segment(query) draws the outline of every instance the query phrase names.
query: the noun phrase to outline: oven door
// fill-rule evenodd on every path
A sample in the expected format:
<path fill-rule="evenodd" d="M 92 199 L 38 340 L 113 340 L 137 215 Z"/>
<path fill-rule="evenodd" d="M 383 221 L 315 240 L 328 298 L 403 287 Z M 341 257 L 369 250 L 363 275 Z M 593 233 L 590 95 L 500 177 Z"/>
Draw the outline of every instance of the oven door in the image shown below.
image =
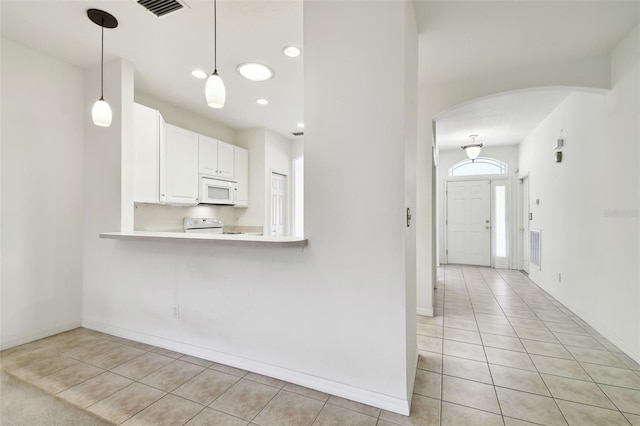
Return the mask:
<path fill-rule="evenodd" d="M 230 205 L 234 205 L 236 197 L 237 185 L 235 182 L 224 181 L 205 177 L 202 177 L 200 183 L 200 196 L 199 203 L 202 204 Z"/>

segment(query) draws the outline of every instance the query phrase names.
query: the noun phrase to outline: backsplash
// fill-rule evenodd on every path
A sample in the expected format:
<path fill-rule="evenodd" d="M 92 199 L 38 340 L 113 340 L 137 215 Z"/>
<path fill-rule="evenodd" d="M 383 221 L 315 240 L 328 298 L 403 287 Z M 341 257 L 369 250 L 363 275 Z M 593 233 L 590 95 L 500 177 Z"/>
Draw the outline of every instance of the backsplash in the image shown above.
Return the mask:
<path fill-rule="evenodd" d="M 134 230 L 139 231 L 183 231 L 183 221 L 184 217 L 218 217 L 222 219 L 225 226 L 236 226 L 235 209 L 230 206 L 202 205 L 185 207 L 155 204 L 136 203 L 134 217 Z"/>

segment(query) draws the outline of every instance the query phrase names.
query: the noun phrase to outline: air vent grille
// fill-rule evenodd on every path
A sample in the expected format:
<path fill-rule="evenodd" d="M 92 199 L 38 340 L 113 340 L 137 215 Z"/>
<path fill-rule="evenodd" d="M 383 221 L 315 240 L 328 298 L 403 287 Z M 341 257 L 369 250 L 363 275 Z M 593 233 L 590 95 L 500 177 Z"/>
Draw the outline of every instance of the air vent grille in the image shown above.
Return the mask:
<path fill-rule="evenodd" d="M 138 0 L 138 3 L 156 15 L 156 16 L 161 17 L 167 14 L 178 10 L 184 7 L 182 4 L 175 0 Z"/>
<path fill-rule="evenodd" d="M 297 136 L 303 136 L 304 134 L 304 132 L 293 132 L 292 135 Z"/>

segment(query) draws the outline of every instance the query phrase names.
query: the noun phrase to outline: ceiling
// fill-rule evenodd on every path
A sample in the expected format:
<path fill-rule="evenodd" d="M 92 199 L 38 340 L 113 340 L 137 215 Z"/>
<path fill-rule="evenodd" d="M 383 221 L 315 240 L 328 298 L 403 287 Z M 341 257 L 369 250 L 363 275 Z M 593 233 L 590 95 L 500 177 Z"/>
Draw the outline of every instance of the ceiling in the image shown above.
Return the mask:
<path fill-rule="evenodd" d="M 100 30 L 86 16 L 86 9 L 97 8 L 111 12 L 120 22 L 119 28 L 105 31 L 105 61 L 121 57 L 134 64 L 136 90 L 233 128 L 266 127 L 288 137 L 298 129 L 296 124 L 303 121 L 303 56 L 293 59 L 284 56 L 281 49 L 286 45 L 303 46 L 303 0 L 218 0 L 218 68 L 227 88 L 227 103 L 223 109 L 208 108 L 204 98 L 205 80 L 197 80 L 189 74 L 196 67 L 211 73 L 213 66 L 212 0 L 186 0 L 189 7 L 158 19 L 134 0 L 88 1 L 80 0 L 19 1 L 0 0 L 2 36 L 84 68 L 98 67 L 100 59 Z M 640 1 L 436 1 L 418 0 L 415 7 L 420 36 L 419 52 L 420 82 L 428 85 L 539 64 L 582 58 L 609 52 L 639 21 Z M 489 98 L 451 110 L 438 117 L 438 142 L 441 147 L 458 147 L 475 132 L 486 145 L 517 143 L 563 99 L 566 93 L 555 91 L 540 91 Z M 250 82 L 237 75 L 236 66 L 245 61 L 261 61 L 275 70 L 276 77 L 266 82 Z M 259 106 L 254 102 L 259 96 L 270 100 L 269 106 Z"/>
<path fill-rule="evenodd" d="M 100 28 L 87 19 L 86 10 L 90 8 L 102 9 L 114 15 L 119 21 L 118 28 L 105 30 L 105 62 L 121 57 L 133 63 L 135 68 L 135 89 L 139 91 L 235 129 L 258 127 L 266 127 L 288 137 L 298 129 L 297 123 L 303 122 L 303 55 L 297 58 L 286 57 L 281 51 L 287 44 L 303 47 L 302 0 L 270 1 L 218 1 L 217 9 L 218 21 L 218 69 L 227 89 L 227 99 L 224 109 L 214 109 L 207 106 L 204 95 L 206 80 L 199 80 L 191 76 L 192 69 L 199 68 L 210 74 L 213 69 L 213 1 L 187 0 L 188 7 L 159 18 L 133 0 L 89 1 L 12 1 L 2 0 L 0 4 L 2 36 L 84 68 L 98 67 L 100 63 Z M 245 79 L 236 72 L 236 65 L 251 61 L 267 64 L 276 72 L 275 77 L 265 82 L 253 82 Z M 266 98 L 271 102 L 266 106 L 256 105 L 256 98 Z M 104 96 L 108 99 L 108 87 Z"/>

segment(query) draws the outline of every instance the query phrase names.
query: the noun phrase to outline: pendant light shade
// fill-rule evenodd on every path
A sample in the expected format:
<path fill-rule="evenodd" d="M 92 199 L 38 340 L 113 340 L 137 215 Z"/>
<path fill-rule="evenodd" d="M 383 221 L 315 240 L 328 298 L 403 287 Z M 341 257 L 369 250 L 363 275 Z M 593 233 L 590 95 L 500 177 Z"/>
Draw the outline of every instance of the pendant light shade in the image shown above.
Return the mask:
<path fill-rule="evenodd" d="M 103 127 L 110 127 L 112 120 L 112 112 L 110 107 L 108 103 L 102 98 L 95 102 L 92 108 L 92 118 L 95 125 Z"/>
<path fill-rule="evenodd" d="M 117 19 L 110 14 L 104 11 L 96 9 L 90 9 L 86 12 L 90 20 L 101 27 L 101 96 L 99 100 L 95 102 L 92 108 L 92 118 L 95 125 L 102 127 L 110 127 L 112 120 L 112 112 L 110 106 L 104 99 L 104 28 L 115 28 L 119 25 Z"/>
<path fill-rule="evenodd" d="M 475 143 L 475 139 L 479 136 L 474 134 L 469 136 L 472 140 L 472 144 L 466 145 L 461 147 L 465 152 L 468 158 L 473 161 L 478 157 L 480 153 L 483 146 L 483 144 L 482 143 L 478 144 Z"/>
<path fill-rule="evenodd" d="M 217 10 L 217 2 L 214 0 L 213 5 L 214 41 L 214 71 L 208 79 L 206 84 L 205 91 L 206 100 L 208 105 L 213 108 L 223 108 L 226 100 L 226 91 L 224 83 L 218 73 L 217 68 L 217 18 L 216 14 Z"/>
<path fill-rule="evenodd" d="M 210 107 L 215 108 L 220 108 L 224 107 L 225 102 L 226 98 L 226 90 L 223 82 L 215 69 L 212 75 L 208 77 L 205 90 L 207 103 Z"/>

